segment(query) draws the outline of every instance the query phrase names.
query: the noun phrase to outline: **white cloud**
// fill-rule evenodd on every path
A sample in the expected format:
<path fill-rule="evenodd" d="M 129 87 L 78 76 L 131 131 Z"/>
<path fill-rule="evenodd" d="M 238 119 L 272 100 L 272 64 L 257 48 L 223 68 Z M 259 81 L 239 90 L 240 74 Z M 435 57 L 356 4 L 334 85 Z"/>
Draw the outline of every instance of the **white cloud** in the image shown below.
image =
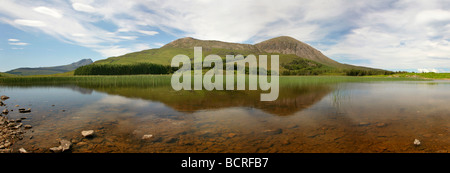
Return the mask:
<path fill-rule="evenodd" d="M 18 20 L 14 20 L 14 23 L 25 26 L 38 27 L 42 27 L 46 26 L 46 23 L 43 22 L 38 20 L 34 20 L 20 19 L 16 19 Z"/>
<path fill-rule="evenodd" d="M 51 16 L 55 18 L 62 18 L 62 14 L 61 14 L 56 10 L 46 7 L 42 6 L 34 8 L 34 11 L 44 14 Z"/>
<path fill-rule="evenodd" d="M 121 39 L 128 40 L 134 40 L 138 38 L 139 37 L 133 36 L 118 36 L 116 37 Z"/>
<path fill-rule="evenodd" d="M 20 42 L 11 42 L 8 44 L 18 46 L 24 46 L 28 45 L 28 43 Z"/>
<path fill-rule="evenodd" d="M 77 10 L 78 11 L 90 13 L 92 13 L 96 12 L 96 9 L 93 7 L 89 5 L 80 3 L 73 3 L 72 5 L 73 9 Z"/>
<path fill-rule="evenodd" d="M 131 52 L 131 49 L 127 48 L 125 48 L 118 46 L 114 46 L 112 47 L 105 47 L 97 49 L 95 50 L 99 52 L 103 55 L 103 56 L 108 57 L 118 56 L 126 54 Z"/>
<path fill-rule="evenodd" d="M 235 42 L 244 42 L 253 43 L 277 36 L 288 35 L 317 47 L 326 55 L 337 60 L 346 60 L 355 64 L 388 69 L 437 69 L 448 68 L 450 63 L 450 2 L 443 0 L 426 0 L 420 1 L 398 0 L 362 1 L 340 0 L 311 0 L 254 0 L 242 1 L 238 0 L 214 1 L 199 0 L 195 1 L 163 0 L 148 1 L 132 0 L 127 1 L 115 0 L 102 1 L 84 0 L 75 0 L 51 3 L 44 1 L 19 2 L 10 0 L 3 0 L 0 9 L 0 21 L 26 31 L 39 31 L 66 42 L 91 48 L 106 56 L 116 56 L 136 50 L 140 34 L 157 35 L 159 31 L 179 37 L 189 36 L 201 39 L 208 39 Z M 115 32 L 98 24 L 103 22 L 114 25 Z M 162 46 L 163 44 L 153 43 L 153 45 Z"/>
<path fill-rule="evenodd" d="M 439 73 L 439 70 L 432 68 L 434 69 L 428 69 L 421 68 L 417 69 L 419 71 L 417 72 L 424 73 L 429 73 L 430 72 Z"/>
<path fill-rule="evenodd" d="M 134 46 L 134 50 L 136 51 L 140 51 L 145 50 L 153 48 L 147 44 L 137 44 L 135 45 Z"/>
<path fill-rule="evenodd" d="M 148 31 L 142 30 L 138 30 L 138 32 L 144 34 L 152 36 L 158 34 L 158 32 L 154 31 Z"/>
<path fill-rule="evenodd" d="M 15 39 L 8 39 L 9 42 L 17 42 L 21 40 Z"/>

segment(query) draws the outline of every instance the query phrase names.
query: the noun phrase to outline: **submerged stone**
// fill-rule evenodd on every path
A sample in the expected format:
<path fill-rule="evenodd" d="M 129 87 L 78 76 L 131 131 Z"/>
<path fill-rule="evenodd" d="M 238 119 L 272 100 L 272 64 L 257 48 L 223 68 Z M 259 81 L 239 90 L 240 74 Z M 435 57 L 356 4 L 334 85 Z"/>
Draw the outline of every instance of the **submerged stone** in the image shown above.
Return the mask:
<path fill-rule="evenodd" d="M 94 130 L 85 130 L 87 131 L 82 131 L 81 133 L 83 137 L 87 138 L 88 137 L 93 137 L 94 134 Z"/>
<path fill-rule="evenodd" d="M 150 134 L 145 134 L 147 135 L 142 135 L 144 136 L 140 139 L 144 140 L 147 140 L 152 138 L 154 136 Z"/>
<path fill-rule="evenodd" d="M 1 100 L 6 100 L 10 98 L 10 97 L 3 95 L 0 97 Z"/>
<path fill-rule="evenodd" d="M 20 110 L 19 108 L 19 113 L 27 113 L 31 112 L 31 108 L 25 109 L 26 108 L 21 108 Z"/>

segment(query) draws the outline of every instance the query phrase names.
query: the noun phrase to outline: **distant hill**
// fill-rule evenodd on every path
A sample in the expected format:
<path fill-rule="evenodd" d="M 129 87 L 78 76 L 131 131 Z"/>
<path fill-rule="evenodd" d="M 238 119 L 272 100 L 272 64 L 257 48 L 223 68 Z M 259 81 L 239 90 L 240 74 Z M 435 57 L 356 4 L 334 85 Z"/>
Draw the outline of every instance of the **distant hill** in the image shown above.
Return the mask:
<path fill-rule="evenodd" d="M 28 68 L 20 68 L 5 72 L 6 73 L 16 75 L 26 76 L 33 75 L 48 75 L 62 73 L 73 71 L 79 67 L 91 64 L 94 62 L 90 59 L 83 59 L 81 60 L 68 65 L 57 66 L 51 67 Z"/>
<path fill-rule="evenodd" d="M 0 77 L 13 77 L 18 76 L 16 75 L 5 73 L 0 72 Z"/>
<path fill-rule="evenodd" d="M 351 70 L 356 70 L 357 73 L 361 71 L 373 71 L 369 74 L 384 74 L 385 70 L 376 69 L 365 67 L 343 64 L 333 60 L 324 55 L 318 50 L 307 44 L 287 36 L 281 36 L 258 43 L 254 45 L 248 44 L 233 43 L 211 40 L 200 40 L 189 37 L 178 39 L 158 49 L 151 49 L 119 56 L 97 61 L 93 64 L 125 64 L 148 63 L 166 65 L 170 65 L 172 58 L 179 54 L 186 55 L 193 59 L 193 49 L 196 45 L 202 47 L 204 57 L 211 54 L 217 54 L 223 58 L 227 55 L 236 55 L 240 54 L 245 56 L 250 54 L 259 55 L 273 55 L 275 54 L 280 56 L 280 71 L 286 75 L 314 75 L 328 73 L 347 73 Z"/>

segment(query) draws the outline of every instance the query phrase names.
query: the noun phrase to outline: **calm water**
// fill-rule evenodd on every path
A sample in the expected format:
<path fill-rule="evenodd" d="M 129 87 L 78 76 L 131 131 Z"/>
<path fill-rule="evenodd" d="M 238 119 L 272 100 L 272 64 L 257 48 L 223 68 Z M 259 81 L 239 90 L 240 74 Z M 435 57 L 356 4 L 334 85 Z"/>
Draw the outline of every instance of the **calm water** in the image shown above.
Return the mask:
<path fill-rule="evenodd" d="M 279 99 L 274 102 L 260 102 L 260 92 L 222 91 L 211 92 L 201 91 L 173 91 L 170 86 L 158 87 L 125 87 L 107 88 L 69 85 L 65 86 L 0 86 L 0 94 L 12 97 L 6 101 L 9 109 L 15 109 L 6 116 L 13 119 L 28 117 L 21 123 L 33 125 L 32 130 L 27 131 L 24 138 L 13 145 L 14 150 L 23 147 L 28 151 L 39 152 L 49 152 L 49 148 L 57 146 L 60 139 L 73 140 L 72 152 L 113 152 L 180 153 L 203 152 L 213 153 L 220 152 L 278 152 L 295 153 L 330 152 L 448 152 L 450 148 L 450 83 L 443 81 L 423 81 L 421 82 L 393 82 L 347 83 L 324 85 L 281 86 Z M 95 130 L 96 136 L 91 139 L 86 139 L 81 136 L 81 130 Z M 32 108 L 32 112 L 27 114 L 19 114 L 17 108 Z M 422 146 L 413 146 L 414 139 L 420 139 Z M 148 140 L 141 139 L 146 133 L 154 136 Z"/>

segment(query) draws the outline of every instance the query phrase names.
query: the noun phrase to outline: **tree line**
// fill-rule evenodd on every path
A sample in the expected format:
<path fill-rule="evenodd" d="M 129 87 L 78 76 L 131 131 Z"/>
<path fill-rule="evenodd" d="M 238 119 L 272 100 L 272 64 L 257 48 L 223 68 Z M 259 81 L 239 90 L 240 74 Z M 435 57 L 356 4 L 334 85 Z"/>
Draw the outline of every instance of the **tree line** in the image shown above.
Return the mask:
<path fill-rule="evenodd" d="M 92 64 L 80 67 L 75 70 L 74 75 L 128 75 L 151 74 L 168 74 L 172 73 L 178 69 L 167 65 L 163 65 L 148 63 L 138 63 L 136 64 Z"/>

